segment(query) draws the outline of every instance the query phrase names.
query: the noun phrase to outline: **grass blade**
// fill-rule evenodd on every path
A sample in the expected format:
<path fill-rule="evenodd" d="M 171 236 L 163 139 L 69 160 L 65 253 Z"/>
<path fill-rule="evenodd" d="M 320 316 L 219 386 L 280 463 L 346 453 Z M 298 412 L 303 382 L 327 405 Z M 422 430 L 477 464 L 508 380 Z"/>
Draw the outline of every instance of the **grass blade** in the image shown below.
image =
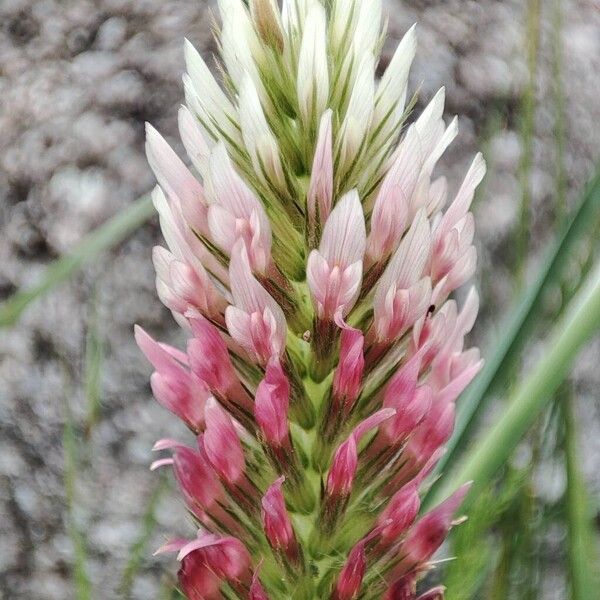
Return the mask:
<path fill-rule="evenodd" d="M 600 263 L 587 278 L 583 287 L 572 300 L 564 314 L 549 336 L 545 354 L 537 364 L 528 378 L 517 388 L 502 417 L 471 450 L 458 466 L 449 473 L 442 484 L 427 495 L 425 504 L 430 506 L 447 496 L 465 481 L 474 480 L 468 499 L 473 499 L 491 480 L 497 471 L 509 458 L 512 452 L 541 411 L 552 398 L 554 393 L 567 375 L 572 363 L 580 349 L 600 327 Z"/>
<path fill-rule="evenodd" d="M 76 437 L 68 399 L 65 403 L 65 423 L 63 433 L 63 442 L 65 466 L 64 482 L 67 508 L 67 532 L 73 545 L 74 553 L 73 578 L 76 600 L 92 600 L 92 587 L 87 572 L 87 551 L 84 537 L 76 521 L 75 513 L 76 501 L 76 492 L 75 487 L 77 478 L 78 466 L 77 458 L 79 454 L 77 446 Z"/>
<path fill-rule="evenodd" d="M 122 598 L 129 598 L 131 593 L 131 589 L 136 576 L 147 554 L 147 547 L 157 523 L 156 518 L 156 510 L 159 502 L 167 488 L 167 480 L 165 476 L 161 475 L 157 484 L 149 498 L 141 523 L 141 531 L 139 536 L 132 546 L 129 553 L 129 557 L 122 576 L 120 590 Z"/>
<path fill-rule="evenodd" d="M 526 22 L 525 39 L 528 73 L 528 83 L 525 89 L 520 113 L 522 153 L 519 174 L 522 193 L 521 197 L 518 227 L 515 243 L 516 247 L 516 262 L 515 269 L 517 289 L 522 289 L 525 277 L 525 271 L 530 234 L 531 213 L 531 186 L 530 179 L 533 160 L 533 150 L 535 131 L 536 99 L 536 90 L 538 70 L 538 59 L 540 38 L 541 0 L 527 0 L 524 7 Z"/>
<path fill-rule="evenodd" d="M 457 415 L 455 431 L 447 446 L 446 454 L 439 463 L 436 472 L 441 473 L 447 465 L 451 465 L 459 451 L 464 446 L 476 419 L 492 389 L 515 362 L 533 329 L 538 317 L 538 308 L 546 292 L 557 284 L 578 244 L 591 233 L 595 233 L 600 216 L 600 172 L 590 183 L 582 200 L 574 215 L 564 227 L 549 251 L 541 269 L 534 283 L 526 289 L 520 300 L 499 329 L 501 333 L 490 347 L 494 350 L 486 355 L 486 363 L 482 371 L 462 397 L 457 406 Z M 434 487 L 438 487 L 444 477 L 443 475 Z"/>
<path fill-rule="evenodd" d="M 589 498 L 582 475 L 580 471 L 577 444 L 577 434 L 572 407 L 572 394 L 566 394 L 562 404 L 565 426 L 565 457 L 567 476 L 566 506 L 568 535 L 568 566 L 572 600 L 592 600 L 597 597 L 598 583 L 598 572 L 593 570 L 599 563 L 597 549 L 593 535 L 594 528 L 589 508 Z"/>
<path fill-rule="evenodd" d="M 39 283 L 30 289 L 22 291 L 16 293 L 0 305 L 0 328 L 14 325 L 22 313 L 29 304 L 44 295 L 69 277 L 87 261 L 91 259 L 101 252 L 118 244 L 150 218 L 154 211 L 150 197 L 144 196 L 120 212 L 87 236 L 74 248 L 72 252 L 54 261 L 46 270 Z"/>
<path fill-rule="evenodd" d="M 101 383 L 102 367 L 104 347 L 100 325 L 98 320 L 97 299 L 95 295 L 91 301 L 91 314 L 88 320 L 88 329 L 86 338 L 85 355 L 84 389 L 87 406 L 86 435 L 89 437 L 100 416 L 101 408 Z"/>

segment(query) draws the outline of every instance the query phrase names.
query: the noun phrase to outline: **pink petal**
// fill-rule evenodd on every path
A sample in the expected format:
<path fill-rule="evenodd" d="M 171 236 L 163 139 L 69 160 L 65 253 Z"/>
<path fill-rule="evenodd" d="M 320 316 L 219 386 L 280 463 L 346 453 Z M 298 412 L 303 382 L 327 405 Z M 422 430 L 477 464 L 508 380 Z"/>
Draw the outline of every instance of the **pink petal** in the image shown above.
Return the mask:
<path fill-rule="evenodd" d="M 223 480 L 230 484 L 234 484 L 239 481 L 245 469 L 245 462 L 243 450 L 238 436 L 229 415 L 217 402 L 214 398 L 209 398 L 206 404 L 205 413 L 206 428 L 203 439 L 207 457 L 215 470 Z"/>

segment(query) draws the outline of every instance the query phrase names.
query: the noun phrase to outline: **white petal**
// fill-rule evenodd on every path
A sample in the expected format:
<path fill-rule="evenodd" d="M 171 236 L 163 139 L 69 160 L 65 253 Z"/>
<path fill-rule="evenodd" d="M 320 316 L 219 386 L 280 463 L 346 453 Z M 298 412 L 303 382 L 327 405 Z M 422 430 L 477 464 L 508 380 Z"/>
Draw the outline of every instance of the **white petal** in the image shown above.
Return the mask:
<path fill-rule="evenodd" d="M 339 137 L 339 161 L 340 169 L 348 168 L 358 153 L 365 140 L 365 135 L 370 126 L 374 104 L 374 57 L 369 54 L 364 56 L 359 66 L 346 113 L 343 120 Z"/>
<path fill-rule="evenodd" d="M 239 96 L 239 109 L 242 134 L 246 147 L 251 157 L 255 170 L 262 175 L 264 169 L 268 178 L 272 181 L 281 185 L 286 185 L 281 164 L 278 145 L 270 129 L 263 111 L 258 93 L 250 74 L 246 74 L 241 85 Z"/>
<path fill-rule="evenodd" d="M 300 113 L 305 123 L 309 123 L 324 111 L 327 103 L 329 92 L 329 81 L 327 61 L 326 16 L 324 8 L 316 3 L 311 6 L 306 19 L 298 63 L 297 91 Z"/>
<path fill-rule="evenodd" d="M 190 78 L 193 88 L 201 99 L 206 111 L 210 114 L 214 116 L 216 120 L 220 122 L 222 115 L 235 116 L 236 112 L 233 105 L 214 78 L 208 67 L 198 52 L 187 38 L 184 45 L 184 54 L 187 72 Z"/>
<path fill-rule="evenodd" d="M 189 170 L 154 127 L 146 123 L 146 152 L 149 163 L 160 185 L 168 196 L 176 196 L 185 205 L 204 204 L 204 196 L 202 187 Z"/>
<path fill-rule="evenodd" d="M 337 265 L 344 268 L 363 258 L 366 245 L 366 233 L 363 209 L 356 190 L 352 190 L 343 196 L 337 203 L 326 222 L 323 232 L 319 250 L 331 266 Z"/>
<path fill-rule="evenodd" d="M 180 135 L 187 153 L 198 172 L 205 178 L 205 176 L 210 149 L 203 134 L 202 128 L 197 119 L 186 106 L 181 106 L 178 113 L 178 122 Z"/>
<path fill-rule="evenodd" d="M 388 119 L 390 128 L 394 126 L 403 114 L 407 92 L 407 86 L 409 71 L 416 52 L 416 40 L 415 25 L 413 25 L 403 37 L 382 77 L 377 89 L 375 105 L 375 110 L 373 127 L 378 126 L 388 113 L 392 113 Z M 385 131 L 389 129 L 386 122 Z"/>
<path fill-rule="evenodd" d="M 430 256 L 431 236 L 429 222 L 426 217 L 424 211 L 420 211 L 408 232 L 390 260 L 377 286 L 375 294 L 375 302 L 382 304 L 383 299 L 389 288 L 393 285 L 400 289 L 408 289 L 422 277 Z"/>

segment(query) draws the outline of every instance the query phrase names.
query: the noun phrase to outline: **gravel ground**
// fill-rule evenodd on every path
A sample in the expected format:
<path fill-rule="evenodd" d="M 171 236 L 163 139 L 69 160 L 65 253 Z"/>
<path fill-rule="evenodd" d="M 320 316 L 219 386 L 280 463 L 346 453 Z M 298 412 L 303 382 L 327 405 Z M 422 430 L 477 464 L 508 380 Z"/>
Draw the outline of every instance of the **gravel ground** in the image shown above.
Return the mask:
<path fill-rule="evenodd" d="M 161 238 L 153 221 L 123 244 L 27 311 L 18 326 L 0 333 L 0 598 L 63 599 L 73 597 L 71 570 L 75 552 L 69 536 L 62 435 L 68 406 L 78 431 L 83 431 L 88 412 L 84 389 L 85 342 L 95 310 L 104 347 L 101 382 L 101 416 L 80 446 L 74 521 L 81 529 L 88 549 L 88 569 L 96 599 L 116 598 L 131 546 L 140 537 L 140 519 L 158 479 L 147 471 L 152 443 L 159 437 L 183 434 L 182 428 L 152 401 L 148 383 L 149 368 L 133 343 L 132 326 L 137 322 L 164 339 L 178 340 L 177 328 L 155 297 L 149 248 Z M 0 299 L 36 281 L 48 262 L 70 249 L 91 229 L 147 191 L 154 182 L 143 155 L 143 123 L 150 120 L 176 145 L 176 110 L 181 100 L 182 40 L 185 35 L 208 55 L 213 51 L 207 4 L 196 0 L 165 1 L 1 0 L 0 13 Z M 426 101 L 440 85 L 447 85 L 447 114 L 460 113 L 460 135 L 444 162 L 454 184 L 478 146 L 485 146 L 491 170 L 476 208 L 485 306 L 476 336 L 484 342 L 489 323 L 511 299 L 511 234 L 517 218 L 520 189 L 518 176 L 520 156 L 519 110 L 528 75 L 524 57 L 523 9 L 520 1 L 416 0 L 402 4 L 388 0 L 390 48 L 413 22 L 419 21 L 419 50 L 411 79 Z M 565 1 L 563 31 L 567 142 L 565 150 L 570 201 L 574 198 L 600 155 L 600 6 L 592 0 Z M 554 184 L 551 15 L 544 13 L 536 127 L 530 185 L 532 192 L 531 248 L 538 252 L 550 235 L 552 193 Z M 595 494 L 600 494 L 600 416 L 596 343 L 579 362 L 576 371 L 585 474 Z M 141 569 L 130 590 L 131 598 L 153 598 L 174 569 L 148 555 L 170 532 L 189 533 L 180 501 L 167 489 L 158 502 L 156 529 L 142 552 Z M 553 495 L 563 484 L 551 468 L 539 483 L 542 493 Z M 561 576 L 549 578 L 544 598 L 565 598 Z"/>

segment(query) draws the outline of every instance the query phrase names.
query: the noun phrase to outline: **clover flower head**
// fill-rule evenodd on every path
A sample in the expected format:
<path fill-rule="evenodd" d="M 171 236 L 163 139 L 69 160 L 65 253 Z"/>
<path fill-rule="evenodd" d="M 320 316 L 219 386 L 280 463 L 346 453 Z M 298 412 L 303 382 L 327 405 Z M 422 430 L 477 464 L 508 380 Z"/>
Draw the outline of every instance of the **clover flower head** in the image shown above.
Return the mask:
<path fill-rule="evenodd" d="M 374 75 L 383 38 L 381 0 L 284 0 L 281 10 L 275 0 L 219 0 L 222 25 L 218 33 L 222 82 L 217 82 L 199 53 L 186 41 L 185 105 L 179 111 L 180 133 L 193 173 L 152 126 L 147 127 L 147 156 L 159 184 L 152 193 L 167 247 L 154 248 L 157 293 L 189 337 L 185 351 L 158 342 L 136 327 L 137 343 L 153 366 L 152 389 L 157 400 L 189 426 L 190 444 L 160 439 L 154 450 L 171 453 L 152 464 L 171 467 L 199 533 L 193 540 L 175 539 L 160 550 L 178 553 L 180 587 L 190 600 L 226 598 L 272 599 L 298 598 L 434 600 L 443 598 L 443 587 L 416 591 L 451 526 L 468 485 L 430 512 L 419 517 L 421 485 L 434 467 L 454 427 L 455 401 L 483 364 L 477 350 L 464 348 L 479 307 L 474 289 L 460 308 L 450 295 L 475 273 L 474 220 L 469 208 L 486 166 L 477 154 L 460 188 L 449 201 L 446 178 L 433 176 L 438 161 L 457 134 L 457 120 L 443 121 L 444 89 L 440 90 L 417 118 L 409 123 L 408 74 L 416 49 L 416 28 L 407 31 L 379 81 Z"/>

